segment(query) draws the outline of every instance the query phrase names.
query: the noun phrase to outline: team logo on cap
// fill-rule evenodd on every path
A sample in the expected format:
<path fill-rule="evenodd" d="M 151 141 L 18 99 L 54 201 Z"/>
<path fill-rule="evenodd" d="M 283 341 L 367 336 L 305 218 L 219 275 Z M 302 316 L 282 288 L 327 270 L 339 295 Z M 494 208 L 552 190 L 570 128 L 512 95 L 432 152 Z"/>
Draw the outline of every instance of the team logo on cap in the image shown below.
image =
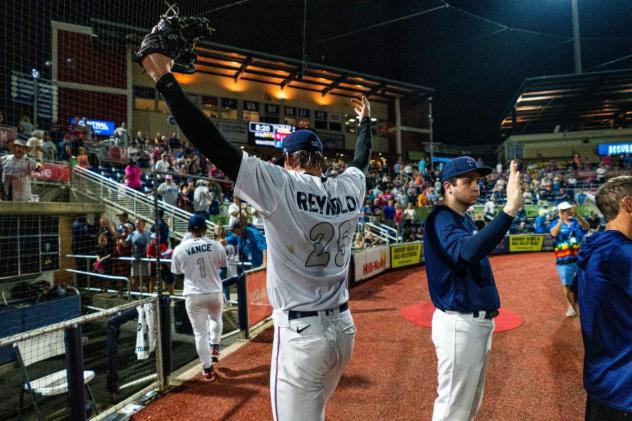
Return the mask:
<path fill-rule="evenodd" d="M 476 162 L 472 159 L 468 159 L 467 161 L 469 166 L 472 167 L 476 167 Z"/>

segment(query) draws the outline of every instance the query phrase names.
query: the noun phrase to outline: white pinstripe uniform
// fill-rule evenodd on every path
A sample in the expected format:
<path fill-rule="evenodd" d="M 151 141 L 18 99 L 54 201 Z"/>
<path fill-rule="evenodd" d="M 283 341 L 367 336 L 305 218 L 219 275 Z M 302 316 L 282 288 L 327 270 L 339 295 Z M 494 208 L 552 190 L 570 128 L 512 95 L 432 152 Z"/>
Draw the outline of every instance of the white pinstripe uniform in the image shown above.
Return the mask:
<path fill-rule="evenodd" d="M 327 401 L 331 396 L 352 353 L 355 336 L 355 326 L 347 305 L 349 295 L 347 278 L 352 242 L 365 192 L 365 176 L 361 170 L 351 167 L 336 178 L 323 178 L 287 170 L 244 153 L 234 192 L 263 215 L 268 249 L 267 288 L 268 298 L 273 307 L 275 331 L 270 380 L 273 415 L 276 421 L 298 420 L 302 421 L 323 420 Z"/>

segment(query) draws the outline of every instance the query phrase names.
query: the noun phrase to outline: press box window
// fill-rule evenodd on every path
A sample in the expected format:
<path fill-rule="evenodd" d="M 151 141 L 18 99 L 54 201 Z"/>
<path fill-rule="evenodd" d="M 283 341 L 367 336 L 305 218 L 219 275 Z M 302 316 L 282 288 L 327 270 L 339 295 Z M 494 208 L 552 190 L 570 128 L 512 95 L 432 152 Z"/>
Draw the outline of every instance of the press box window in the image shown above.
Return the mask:
<path fill-rule="evenodd" d="M 220 117 L 223 119 L 233 120 L 237 120 L 237 100 L 233 99 L 225 98 L 221 98 L 221 104 Z"/>
<path fill-rule="evenodd" d="M 209 96 L 201 96 L 202 105 L 202 109 L 205 115 L 210 118 L 218 118 L 219 116 L 218 98 Z"/>
<path fill-rule="evenodd" d="M 297 112 L 295 107 L 286 107 L 288 106 L 284 107 L 284 116 L 285 114 L 284 120 L 285 124 L 293 126 L 297 126 Z"/>
<path fill-rule="evenodd" d="M 323 111 L 315 111 L 315 128 L 321 130 L 328 130 L 327 112 Z"/>
<path fill-rule="evenodd" d="M 246 121 L 252 121 L 256 122 L 261 121 L 259 110 L 259 103 L 251 101 L 244 101 L 243 120 Z"/>

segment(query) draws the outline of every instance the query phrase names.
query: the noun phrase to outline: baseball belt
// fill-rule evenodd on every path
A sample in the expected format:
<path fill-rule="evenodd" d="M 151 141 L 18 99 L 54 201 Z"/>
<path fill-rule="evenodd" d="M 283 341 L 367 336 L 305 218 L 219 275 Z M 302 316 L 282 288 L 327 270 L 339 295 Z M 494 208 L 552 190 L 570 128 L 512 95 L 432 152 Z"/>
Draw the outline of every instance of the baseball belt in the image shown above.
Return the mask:
<path fill-rule="evenodd" d="M 310 317 L 314 317 L 318 316 L 319 312 L 317 311 L 301 311 L 289 310 L 288 315 L 288 320 L 294 320 L 302 318 Z M 341 313 L 349 309 L 348 302 L 344 303 L 337 308 L 332 309 L 322 310 L 327 315 L 336 310 L 337 310 Z"/>

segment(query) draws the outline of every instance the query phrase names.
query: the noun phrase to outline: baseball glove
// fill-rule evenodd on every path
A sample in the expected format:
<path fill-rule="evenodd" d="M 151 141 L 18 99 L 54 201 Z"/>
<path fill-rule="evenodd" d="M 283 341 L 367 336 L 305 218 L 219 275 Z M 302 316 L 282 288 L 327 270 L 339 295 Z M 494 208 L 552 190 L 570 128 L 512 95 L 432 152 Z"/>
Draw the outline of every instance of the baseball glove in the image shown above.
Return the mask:
<path fill-rule="evenodd" d="M 137 61 L 142 67 L 142 62 L 145 57 L 153 53 L 159 53 L 174 59 L 174 65 L 171 71 L 190 74 L 195 73 L 195 67 L 194 63 L 197 59 L 197 55 L 195 51 L 195 44 L 201 38 L 210 36 L 213 30 L 209 25 L 208 19 L 199 17 L 179 17 L 177 11 L 170 15 L 163 15 L 150 34 L 146 35 L 142 42 L 139 50 L 136 55 Z"/>

